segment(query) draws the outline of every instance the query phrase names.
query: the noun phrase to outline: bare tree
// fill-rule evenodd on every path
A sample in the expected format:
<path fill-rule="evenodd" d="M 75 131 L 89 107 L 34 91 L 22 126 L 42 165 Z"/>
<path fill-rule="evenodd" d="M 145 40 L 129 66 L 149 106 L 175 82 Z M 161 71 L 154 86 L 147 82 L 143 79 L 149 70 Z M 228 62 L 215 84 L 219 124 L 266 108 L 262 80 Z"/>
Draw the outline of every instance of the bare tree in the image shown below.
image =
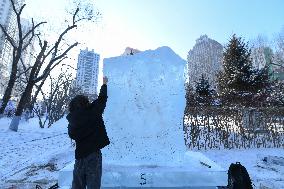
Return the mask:
<path fill-rule="evenodd" d="M 38 118 L 39 122 L 39 126 L 42 128 L 44 128 L 44 127 L 47 122 L 48 118 L 49 117 L 45 116 L 44 115 L 43 107 L 42 106 L 43 102 L 37 102 L 34 104 L 33 111 Z"/>
<path fill-rule="evenodd" d="M 284 69 L 284 28 L 283 31 L 278 34 L 275 38 L 274 42 L 275 48 L 275 52 L 272 65 L 273 64 L 281 69 Z"/>
<path fill-rule="evenodd" d="M 41 89 L 40 91 L 43 97 L 43 101 L 42 103 L 44 106 L 46 110 L 45 116 L 42 115 L 42 108 L 36 102 L 33 109 L 39 120 L 39 125 L 43 128 L 47 122 L 49 128 L 54 122 L 55 122 L 62 118 L 65 114 L 68 108 L 68 104 L 72 95 L 71 93 L 72 83 L 73 83 L 72 74 L 67 71 L 69 70 L 65 70 L 61 69 L 62 72 L 57 77 L 53 77 L 49 75 L 50 82 L 49 87 L 49 91 L 46 95 Z"/>
<path fill-rule="evenodd" d="M 16 1 L 12 0 L 10 0 L 13 12 L 15 14 L 16 18 L 17 28 L 16 27 L 17 33 L 16 37 L 11 35 L 10 34 L 7 28 L 6 28 L 1 24 L 0 23 L 0 27 L 6 39 L 12 47 L 12 67 L 8 83 L 6 88 L 4 94 L 2 102 L 0 109 L 0 117 L 2 117 L 4 111 L 11 96 L 14 85 L 17 78 L 17 72 L 18 64 L 21 58 L 22 54 L 27 48 L 31 43 L 31 42 L 35 36 L 35 30 L 41 25 L 45 23 L 46 22 L 41 22 L 37 24 L 36 25 L 32 19 L 32 26 L 28 32 L 23 34 L 23 30 L 21 20 L 21 15 L 26 4 L 22 5 L 18 10 L 16 6 Z"/>
<path fill-rule="evenodd" d="M 272 66 L 269 64 L 271 64 L 273 56 L 273 51 L 268 41 L 267 37 L 262 35 L 258 35 L 256 38 L 251 41 L 251 55 L 253 67 L 256 69 L 261 69 L 265 67 L 266 66 Z"/>
<path fill-rule="evenodd" d="M 67 58 L 67 54 L 75 47 L 78 45 L 78 42 L 75 42 L 70 45 L 64 45 L 65 43 L 64 37 L 71 31 L 77 28 L 79 22 L 86 20 L 91 20 L 99 15 L 99 13 L 90 12 L 86 12 L 83 16 L 79 14 L 81 9 L 78 6 L 72 15 L 71 24 L 66 27 L 59 35 L 55 43 L 48 47 L 48 40 L 42 40 L 40 35 L 37 35 L 39 43 L 40 49 L 41 49 L 37 56 L 34 64 L 31 68 L 27 84 L 16 109 L 15 114 L 9 128 L 13 131 L 17 131 L 18 127 L 19 121 L 23 112 L 24 108 L 26 108 L 31 98 L 32 89 L 34 88 L 36 84 L 40 83 L 36 90 L 40 91 L 46 79 L 50 74 L 52 70 Z"/>

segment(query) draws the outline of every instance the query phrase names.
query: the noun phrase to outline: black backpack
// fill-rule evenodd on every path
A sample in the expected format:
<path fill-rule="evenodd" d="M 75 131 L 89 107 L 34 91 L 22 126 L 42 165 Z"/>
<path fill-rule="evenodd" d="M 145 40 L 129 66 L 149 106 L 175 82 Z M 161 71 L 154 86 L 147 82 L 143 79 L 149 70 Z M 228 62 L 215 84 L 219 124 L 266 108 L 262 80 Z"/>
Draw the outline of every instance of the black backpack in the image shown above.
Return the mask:
<path fill-rule="evenodd" d="M 235 165 L 233 162 L 230 166 L 228 172 L 228 189 L 253 189 L 251 180 L 248 173 L 246 169 L 243 165 L 240 164 L 240 162 L 236 162 Z"/>

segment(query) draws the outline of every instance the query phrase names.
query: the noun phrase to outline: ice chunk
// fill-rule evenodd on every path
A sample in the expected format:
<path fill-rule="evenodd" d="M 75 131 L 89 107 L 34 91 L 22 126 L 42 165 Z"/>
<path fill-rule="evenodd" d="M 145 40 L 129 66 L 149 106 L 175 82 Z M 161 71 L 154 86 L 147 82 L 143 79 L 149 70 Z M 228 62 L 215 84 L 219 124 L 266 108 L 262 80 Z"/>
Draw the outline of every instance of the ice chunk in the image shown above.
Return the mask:
<path fill-rule="evenodd" d="M 108 76 L 109 80 L 108 87 L 108 99 L 106 108 L 104 114 L 104 119 L 107 131 L 110 138 L 111 144 L 102 150 L 103 154 L 103 164 L 102 187 L 148 187 L 152 188 L 159 187 L 178 187 L 201 186 L 222 186 L 226 185 L 227 179 L 227 172 L 215 163 L 199 152 L 194 152 L 186 151 L 183 128 L 183 117 L 185 105 L 184 71 L 186 62 L 177 55 L 168 47 L 162 47 L 155 50 L 150 50 L 138 53 L 131 56 L 125 56 L 110 58 L 104 60 L 104 75 Z M 60 172 L 62 180 L 60 183 L 71 186 L 73 165 L 71 165 Z M 69 172 L 69 176 L 65 173 Z"/>
<path fill-rule="evenodd" d="M 139 53 L 132 56 L 124 56 L 104 59 L 104 75 L 109 76 L 108 93 L 109 97 L 104 115 L 105 124 L 111 141 L 111 145 L 103 151 L 108 161 L 121 164 L 143 164 L 176 165 L 180 163 L 186 149 L 184 141 L 183 126 L 182 122 L 185 105 L 184 70 L 186 62 L 177 55 L 168 47 L 162 47 L 155 50 L 151 50 Z"/>

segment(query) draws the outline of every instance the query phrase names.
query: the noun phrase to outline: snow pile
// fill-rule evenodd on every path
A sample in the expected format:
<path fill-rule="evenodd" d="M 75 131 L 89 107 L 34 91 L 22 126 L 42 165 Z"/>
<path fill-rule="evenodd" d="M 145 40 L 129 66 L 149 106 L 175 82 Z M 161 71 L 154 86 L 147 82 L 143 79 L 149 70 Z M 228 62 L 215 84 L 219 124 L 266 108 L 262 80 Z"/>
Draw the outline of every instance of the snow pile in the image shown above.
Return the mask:
<path fill-rule="evenodd" d="M 108 93 L 108 101 L 104 116 L 107 132 L 110 137 L 111 143 L 106 150 L 103 151 L 107 159 L 106 161 L 110 163 L 148 165 L 146 164 L 173 165 L 179 165 L 186 150 L 183 134 L 183 116 L 185 105 L 184 70 L 186 62 L 177 55 L 168 47 L 161 47 L 155 50 L 150 50 L 139 53 L 132 56 L 123 56 L 104 59 L 104 75 L 109 76 Z"/>

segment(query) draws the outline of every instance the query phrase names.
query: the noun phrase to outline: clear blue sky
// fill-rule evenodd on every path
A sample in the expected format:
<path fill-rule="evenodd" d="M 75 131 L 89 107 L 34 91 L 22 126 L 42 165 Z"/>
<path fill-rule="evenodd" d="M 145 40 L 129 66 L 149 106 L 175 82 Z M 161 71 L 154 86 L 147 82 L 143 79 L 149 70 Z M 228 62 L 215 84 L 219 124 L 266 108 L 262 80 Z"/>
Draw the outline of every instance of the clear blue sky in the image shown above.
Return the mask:
<path fill-rule="evenodd" d="M 83 44 L 94 49 L 105 57 L 120 55 L 126 46 L 137 48 L 143 50 L 150 49 L 154 49 L 160 46 L 169 46 L 178 54 L 185 59 L 188 51 L 194 46 L 195 41 L 200 35 L 205 34 L 223 44 L 227 42 L 228 38 L 234 33 L 248 40 L 255 38 L 260 34 L 271 38 L 284 27 L 284 0 L 97 0 L 96 3 L 103 16 L 101 23 L 96 27 L 96 31 L 92 37 L 88 36 L 88 43 Z M 60 0 L 61 4 L 56 0 L 50 0 L 46 3 L 41 0 L 26 0 L 28 5 L 37 13 L 44 12 L 47 14 L 55 13 L 57 8 L 60 13 L 64 0 Z M 56 9 L 53 5 L 58 4 Z"/>

